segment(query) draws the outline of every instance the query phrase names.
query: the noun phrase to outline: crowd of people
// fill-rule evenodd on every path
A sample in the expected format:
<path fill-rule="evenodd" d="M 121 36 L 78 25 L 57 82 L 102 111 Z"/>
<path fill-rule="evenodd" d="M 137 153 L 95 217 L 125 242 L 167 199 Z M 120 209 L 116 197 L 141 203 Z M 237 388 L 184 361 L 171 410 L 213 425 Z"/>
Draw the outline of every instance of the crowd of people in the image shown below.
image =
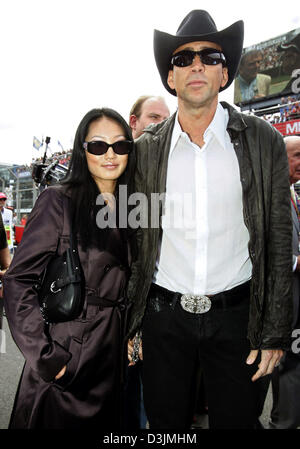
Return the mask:
<path fill-rule="evenodd" d="M 278 45 L 279 44 L 273 44 L 269 46 L 262 49 L 261 48 L 262 56 L 262 60 L 260 66 L 260 70 L 263 71 L 280 67 L 281 62 L 280 57 L 281 59 L 281 54 L 277 51 Z"/>
<path fill-rule="evenodd" d="M 273 113 L 266 113 L 261 115 L 262 111 L 250 109 L 247 113 L 251 115 L 255 114 L 260 116 L 266 121 L 267 121 L 271 124 L 275 124 L 287 122 L 293 120 L 300 119 L 300 95 L 296 95 L 294 96 L 282 97 L 280 102 L 276 107 L 274 106 L 271 108 Z"/>
<path fill-rule="evenodd" d="M 283 97 L 282 97 L 281 101 L 280 112 L 280 118 L 279 122 L 284 122 L 295 119 L 300 118 L 300 95 L 296 96 L 288 96 L 287 98 Z"/>
<path fill-rule="evenodd" d="M 41 163 L 50 164 L 54 161 L 58 160 L 59 164 L 67 167 L 70 161 L 72 153 L 72 150 L 66 151 L 65 150 L 60 152 L 55 152 L 49 155 L 46 155 L 46 158 L 44 162 L 43 157 L 44 156 L 42 156 L 38 158 L 33 158 L 32 161 L 30 168 L 32 168 L 32 165 L 35 164 Z"/>
<path fill-rule="evenodd" d="M 154 30 L 154 58 L 163 85 L 170 94 L 177 97 L 177 110 L 172 116 L 162 97 L 142 96 L 130 110 L 129 123 L 116 111 L 109 108 L 93 109 L 85 114 L 77 128 L 72 153 L 60 154 L 58 159 L 69 166 L 64 181 L 47 188 L 40 194 L 27 221 L 22 240 L 8 268 L 3 261 L 4 305 L 12 336 L 26 359 L 9 424 L 10 429 L 136 430 L 148 424 L 151 430 L 186 430 L 191 429 L 200 379 L 204 384 L 205 404 L 211 429 L 257 429 L 262 427 L 259 419 L 269 386 L 273 381 L 272 429 L 299 427 L 300 359 L 292 335 L 300 327 L 299 286 L 300 273 L 299 232 L 300 203 L 293 187 L 300 178 L 300 138 L 295 136 L 285 141 L 275 129 L 256 116 L 242 114 L 229 104 L 219 101 L 219 93 L 229 87 L 236 77 L 243 47 L 243 20 L 219 32 L 209 12 L 194 9 L 182 21 L 175 35 Z M 69 300 L 69 286 L 82 287 L 78 314 L 62 319 L 55 308 L 51 319 L 41 312 L 48 300 L 64 289 L 65 299 Z M 77 268 L 65 277 L 51 277 L 53 262 Z M 52 288 L 40 303 L 46 280 Z M 134 200 L 147 206 L 134 208 Z M 76 263 L 69 263 L 76 256 Z"/>

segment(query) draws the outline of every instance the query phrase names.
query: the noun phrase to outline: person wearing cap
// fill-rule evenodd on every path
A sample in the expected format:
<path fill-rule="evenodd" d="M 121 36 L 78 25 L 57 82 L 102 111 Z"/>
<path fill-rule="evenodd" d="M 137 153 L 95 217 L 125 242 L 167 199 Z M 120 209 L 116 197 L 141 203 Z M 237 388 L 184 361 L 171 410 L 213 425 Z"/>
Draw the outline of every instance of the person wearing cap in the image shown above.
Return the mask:
<path fill-rule="evenodd" d="M 7 240 L 9 249 L 11 254 L 13 254 L 13 243 L 14 239 L 13 226 L 13 212 L 9 209 L 5 207 L 7 199 L 6 193 L 0 192 L 0 210 L 5 229 L 7 236 Z"/>
<path fill-rule="evenodd" d="M 281 57 L 280 61 L 281 65 L 281 71 L 283 75 L 288 75 L 290 78 L 284 89 L 279 93 L 283 94 L 287 94 L 292 92 L 295 93 L 300 93 L 293 91 L 293 84 L 295 81 L 295 73 L 293 76 L 293 72 L 298 69 L 300 69 L 300 32 L 290 40 L 290 41 L 286 43 L 281 43 L 277 48 L 277 52 L 281 53 Z M 300 76 L 296 74 L 298 77 Z"/>
<path fill-rule="evenodd" d="M 290 195 L 287 157 L 282 137 L 275 129 L 258 117 L 244 115 L 225 102 L 219 103 L 217 94 L 231 85 L 235 77 L 243 48 L 243 22 L 239 21 L 219 32 L 209 12 L 194 9 L 182 21 L 175 36 L 154 30 L 154 54 L 163 85 L 178 101 L 178 111 L 161 124 L 150 126 L 136 142 L 137 150 L 136 190 L 153 199 L 153 193 L 161 198 L 160 207 L 148 208 L 148 227 L 142 225 L 138 236 L 138 258 L 133 267 L 127 294 L 132 304 L 128 336 L 134 343 L 128 345 L 129 360 L 136 359 L 135 333 L 142 330 L 144 402 L 150 428 L 173 429 L 188 429 L 191 424 L 195 394 L 194 382 L 199 363 L 203 369 L 210 428 L 255 428 L 259 406 L 260 382 L 264 376 L 271 373 L 290 343 L 292 309 L 291 275 L 292 247 L 292 225 L 290 213 Z M 152 220 L 158 209 L 160 214 L 159 226 Z"/>

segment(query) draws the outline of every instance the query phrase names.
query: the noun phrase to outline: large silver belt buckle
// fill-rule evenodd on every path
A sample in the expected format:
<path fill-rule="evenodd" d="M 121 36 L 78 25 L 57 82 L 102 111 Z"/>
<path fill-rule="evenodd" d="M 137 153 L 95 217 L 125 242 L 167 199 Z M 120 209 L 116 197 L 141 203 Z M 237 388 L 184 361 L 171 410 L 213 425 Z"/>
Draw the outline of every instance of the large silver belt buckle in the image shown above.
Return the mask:
<path fill-rule="evenodd" d="M 200 314 L 205 313 L 209 311 L 211 307 L 211 301 L 207 296 L 203 295 L 183 294 L 181 297 L 180 302 L 183 309 L 188 312 L 193 313 Z"/>

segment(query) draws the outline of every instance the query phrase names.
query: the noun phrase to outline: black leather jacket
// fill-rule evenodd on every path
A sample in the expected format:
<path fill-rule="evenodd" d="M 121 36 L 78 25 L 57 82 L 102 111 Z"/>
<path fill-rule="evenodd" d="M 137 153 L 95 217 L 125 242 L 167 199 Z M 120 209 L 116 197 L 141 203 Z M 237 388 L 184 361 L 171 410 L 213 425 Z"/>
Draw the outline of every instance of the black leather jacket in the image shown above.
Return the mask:
<path fill-rule="evenodd" d="M 280 348 L 285 349 L 289 347 L 291 334 L 292 306 L 292 226 L 290 206 L 290 192 L 287 155 L 282 137 L 270 124 L 259 118 L 242 114 L 226 103 L 221 103 L 229 112 L 229 120 L 227 129 L 238 158 L 243 195 L 244 220 L 250 234 L 249 253 L 253 267 L 251 285 L 250 309 L 248 329 L 248 336 L 252 348 L 271 349 Z M 136 142 L 137 154 L 136 191 L 144 193 L 149 199 L 152 192 L 162 193 L 166 191 L 166 178 L 168 157 L 175 118 L 175 114 L 161 124 L 150 126 Z M 138 231 L 138 243 L 139 247 L 138 258 L 132 268 L 132 274 L 129 284 L 128 295 L 133 304 L 130 323 L 129 335 L 132 336 L 141 324 L 146 305 L 146 299 L 153 277 L 159 247 L 160 229 L 147 227 Z"/>

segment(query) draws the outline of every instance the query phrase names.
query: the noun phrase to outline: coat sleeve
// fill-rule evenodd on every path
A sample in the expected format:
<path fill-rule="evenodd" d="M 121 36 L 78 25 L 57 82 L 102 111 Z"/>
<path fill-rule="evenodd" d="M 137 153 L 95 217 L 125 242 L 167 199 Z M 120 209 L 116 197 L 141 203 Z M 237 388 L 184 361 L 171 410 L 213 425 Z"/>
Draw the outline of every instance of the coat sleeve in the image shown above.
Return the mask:
<path fill-rule="evenodd" d="M 127 289 L 127 294 L 130 304 L 129 321 L 127 338 L 132 338 L 137 330 L 137 326 L 135 317 L 136 315 L 136 304 L 137 288 L 139 284 L 139 279 L 141 275 L 141 256 L 142 236 L 143 234 L 140 226 L 135 234 L 135 244 L 136 250 L 132 261 L 131 268 L 131 273 L 128 284 Z M 134 182 L 134 188 L 135 192 L 143 192 L 143 178 L 144 174 L 141 168 L 141 149 L 138 143 L 141 139 L 145 139 L 143 135 L 135 142 L 136 148 L 136 166 Z"/>
<path fill-rule="evenodd" d="M 55 254 L 63 226 L 63 196 L 56 188 L 49 188 L 41 193 L 28 219 L 21 242 L 17 249 L 11 265 L 4 278 L 4 297 L 6 314 L 12 335 L 17 345 L 23 354 L 27 362 L 46 382 L 51 381 L 71 358 L 71 354 L 57 342 L 52 340 L 47 332 L 45 323 L 40 312 L 38 297 L 34 286 L 40 277 L 51 258 Z"/>
<path fill-rule="evenodd" d="M 285 146 L 282 138 L 277 131 L 273 130 L 272 153 L 272 163 L 270 204 L 269 211 L 268 249 L 266 281 L 267 292 L 263 315 L 262 343 L 261 348 L 279 348 L 286 349 L 289 347 L 292 328 L 292 234 L 292 223 L 290 199 L 289 172 L 287 156 Z"/>

